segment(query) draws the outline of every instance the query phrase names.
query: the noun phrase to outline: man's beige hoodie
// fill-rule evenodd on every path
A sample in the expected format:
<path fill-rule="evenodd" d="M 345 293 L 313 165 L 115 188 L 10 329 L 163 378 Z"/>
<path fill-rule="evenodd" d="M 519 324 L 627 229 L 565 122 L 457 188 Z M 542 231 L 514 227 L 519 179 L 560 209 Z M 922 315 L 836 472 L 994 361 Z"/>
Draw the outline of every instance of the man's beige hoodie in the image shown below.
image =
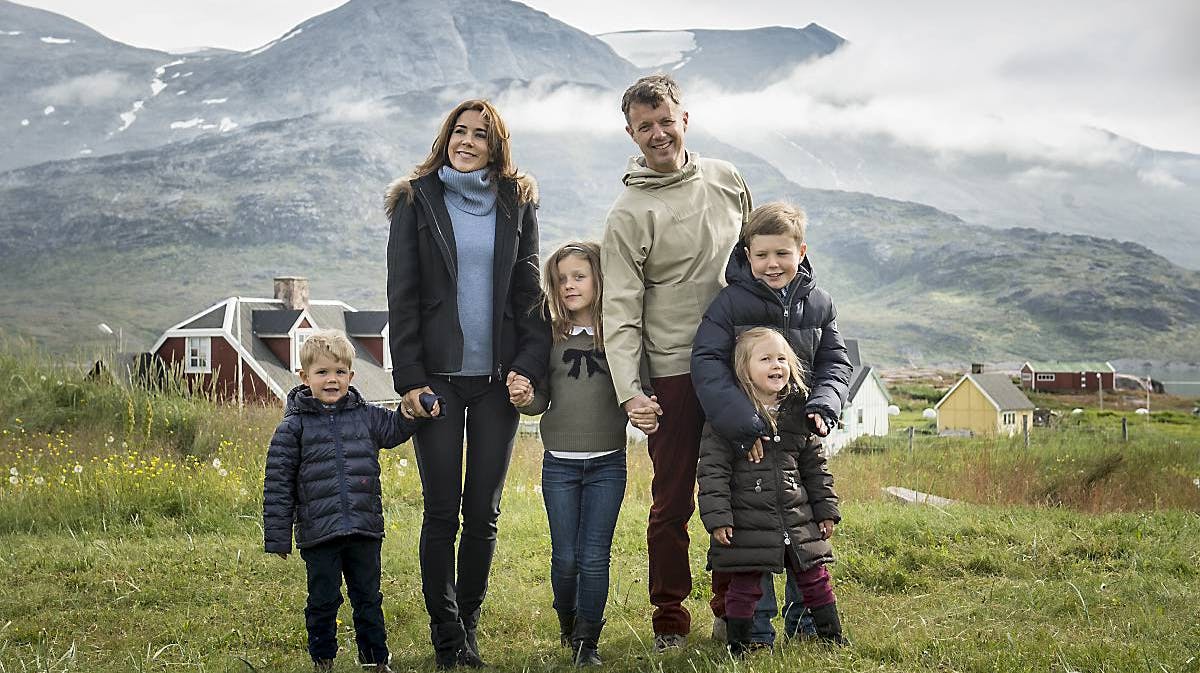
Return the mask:
<path fill-rule="evenodd" d="M 632 157 L 623 180 L 626 187 L 608 213 L 602 247 L 603 293 L 603 319 L 605 350 L 618 398 L 622 403 L 643 392 L 638 368 L 644 353 L 648 358 L 650 376 L 655 378 L 689 373 L 692 342 L 704 312 L 723 284 L 725 264 L 752 207 L 751 197 L 743 179 L 731 163 L 688 154 L 686 164 L 678 171 L 663 174 L 646 168 L 643 157 Z"/>

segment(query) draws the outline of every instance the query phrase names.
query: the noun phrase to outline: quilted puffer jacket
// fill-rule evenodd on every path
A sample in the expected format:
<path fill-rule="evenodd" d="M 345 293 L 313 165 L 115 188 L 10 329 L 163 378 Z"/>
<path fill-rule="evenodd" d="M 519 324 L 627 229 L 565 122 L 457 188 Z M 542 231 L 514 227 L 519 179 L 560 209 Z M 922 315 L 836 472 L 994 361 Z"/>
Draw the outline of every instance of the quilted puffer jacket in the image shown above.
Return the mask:
<path fill-rule="evenodd" d="M 709 569 L 731 572 L 783 572 L 785 553 L 794 554 L 800 570 L 833 561 L 831 543 L 823 537 L 818 525 L 823 520 L 840 521 L 833 480 L 820 449 L 820 441 L 806 431 L 803 399 L 799 399 L 793 410 L 781 410 L 775 441 L 764 442 L 764 458 L 759 464 L 748 461 L 745 454 L 706 425 L 702 436 L 697 476 L 699 485 L 698 502 L 704 528 L 710 532 L 722 526 L 733 526 L 733 544 L 726 547 L 710 538 Z"/>
<path fill-rule="evenodd" d="M 379 538 L 384 536 L 380 475 L 379 448 L 391 448 L 407 441 L 417 427 L 399 413 L 366 402 L 354 387 L 335 405 L 328 408 L 312 396 L 308 387 L 301 385 L 289 391 L 284 417 L 276 429 L 269 447 L 265 471 L 263 518 L 265 550 L 270 553 L 289 553 L 292 549 L 293 528 L 297 548 L 306 548 L 343 535 L 358 534 Z"/>

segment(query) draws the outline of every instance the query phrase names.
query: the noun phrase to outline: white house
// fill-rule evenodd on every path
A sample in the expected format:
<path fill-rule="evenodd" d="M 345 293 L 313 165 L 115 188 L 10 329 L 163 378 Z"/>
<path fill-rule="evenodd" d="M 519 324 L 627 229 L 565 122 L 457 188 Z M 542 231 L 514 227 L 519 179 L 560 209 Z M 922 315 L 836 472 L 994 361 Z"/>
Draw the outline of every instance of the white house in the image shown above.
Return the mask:
<path fill-rule="evenodd" d="M 863 435 L 883 436 L 889 433 L 888 407 L 892 402 L 884 384 L 874 368 L 862 364 L 856 339 L 846 339 L 845 343 L 853 369 L 847 401 L 842 412 L 842 427 L 835 429 L 824 439 L 827 455 L 834 455 L 856 438 Z"/>

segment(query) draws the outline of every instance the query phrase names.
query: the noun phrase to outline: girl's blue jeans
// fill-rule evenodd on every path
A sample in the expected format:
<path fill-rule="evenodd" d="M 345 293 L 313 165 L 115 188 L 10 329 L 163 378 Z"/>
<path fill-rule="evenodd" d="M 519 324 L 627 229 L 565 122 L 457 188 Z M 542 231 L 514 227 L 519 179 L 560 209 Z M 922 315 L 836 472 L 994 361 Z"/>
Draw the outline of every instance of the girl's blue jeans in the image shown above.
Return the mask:
<path fill-rule="evenodd" d="M 624 449 L 604 456 L 586 459 L 568 459 L 556 458 L 548 452 L 544 453 L 542 476 L 542 491 L 548 518 L 552 545 L 551 576 L 555 610 L 561 614 L 573 614 L 592 622 L 602 622 L 609 589 L 609 572 L 612 540 L 626 485 L 626 455 Z"/>

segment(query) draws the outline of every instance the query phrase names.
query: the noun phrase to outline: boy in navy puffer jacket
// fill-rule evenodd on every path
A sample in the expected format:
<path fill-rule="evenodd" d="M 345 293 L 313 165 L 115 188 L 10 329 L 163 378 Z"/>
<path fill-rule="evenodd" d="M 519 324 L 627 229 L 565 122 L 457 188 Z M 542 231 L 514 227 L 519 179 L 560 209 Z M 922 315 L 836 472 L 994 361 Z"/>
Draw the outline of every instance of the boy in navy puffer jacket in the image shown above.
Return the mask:
<path fill-rule="evenodd" d="M 816 285 L 805 242 L 806 215 L 800 208 L 776 201 L 754 209 L 741 233 L 739 242 L 731 254 L 725 274 L 727 284 L 708 307 L 693 343 L 691 377 L 709 425 L 716 434 L 756 462 L 762 455 L 760 437 L 774 434 L 736 381 L 731 362 L 738 335 L 753 327 L 770 327 L 782 333 L 800 361 L 810 391 L 799 420 L 819 439 L 836 427 L 847 393 L 852 370 L 843 340 L 837 328 L 836 311 L 831 295 Z M 774 588 L 769 575 L 764 582 L 764 597 L 759 604 L 751 637 L 753 643 L 771 645 L 776 637 L 769 620 L 776 613 Z M 785 615 L 786 634 L 793 637 L 800 629 L 812 633 L 803 604 L 789 585 Z M 714 572 L 712 608 L 716 617 L 714 637 L 722 635 L 726 575 Z"/>
<path fill-rule="evenodd" d="M 342 601 L 341 584 L 344 575 L 352 608 L 359 662 L 382 672 L 390 672 L 380 588 L 381 572 L 381 543 L 384 533 L 378 452 L 380 447 L 391 448 L 408 440 L 416 426 L 400 413 L 367 403 L 351 384 L 355 350 L 343 333 L 330 330 L 312 334 L 300 348 L 302 385 L 290 390 L 284 417 L 276 429 L 268 449 L 264 488 L 264 550 L 286 559 L 292 548 L 293 527 L 297 546 L 306 566 L 308 595 L 305 612 L 309 651 L 317 671 L 332 671 L 337 648 L 336 615 Z M 435 405 L 431 411 L 435 417 L 440 412 Z"/>

